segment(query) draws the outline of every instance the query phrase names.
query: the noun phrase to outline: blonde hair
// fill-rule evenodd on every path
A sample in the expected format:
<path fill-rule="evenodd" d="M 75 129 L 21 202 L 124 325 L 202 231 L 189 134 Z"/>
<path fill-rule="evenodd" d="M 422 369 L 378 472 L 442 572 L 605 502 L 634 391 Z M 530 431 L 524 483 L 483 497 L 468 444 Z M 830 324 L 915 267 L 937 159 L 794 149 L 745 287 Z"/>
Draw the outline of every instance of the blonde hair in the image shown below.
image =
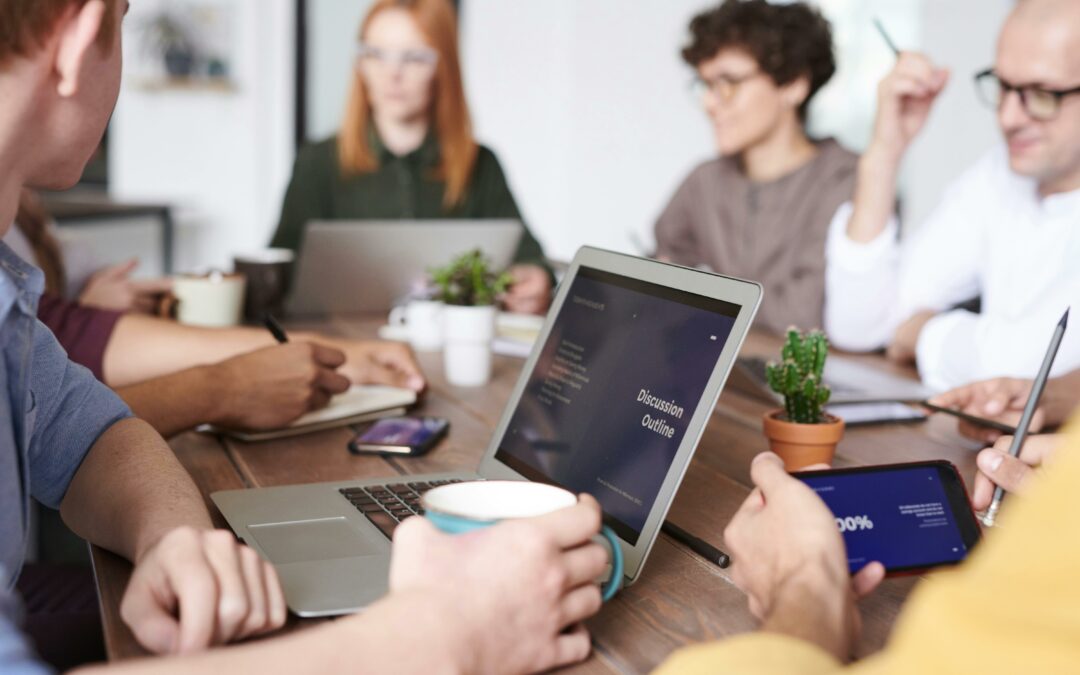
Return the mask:
<path fill-rule="evenodd" d="M 476 161 L 478 148 L 472 133 L 471 122 L 466 102 L 458 52 L 457 20 L 453 9 L 447 0 L 378 0 L 361 23 L 360 38 L 364 36 L 373 20 L 380 12 L 390 9 L 403 9 L 409 12 L 438 54 L 434 88 L 434 126 L 440 146 L 440 163 L 436 176 L 446 181 L 444 208 L 449 209 L 461 202 L 467 190 Z M 345 115 L 345 120 L 338 137 L 339 164 L 343 174 L 352 175 L 374 171 L 379 165 L 368 140 L 373 114 L 362 75 L 356 71 Z"/>

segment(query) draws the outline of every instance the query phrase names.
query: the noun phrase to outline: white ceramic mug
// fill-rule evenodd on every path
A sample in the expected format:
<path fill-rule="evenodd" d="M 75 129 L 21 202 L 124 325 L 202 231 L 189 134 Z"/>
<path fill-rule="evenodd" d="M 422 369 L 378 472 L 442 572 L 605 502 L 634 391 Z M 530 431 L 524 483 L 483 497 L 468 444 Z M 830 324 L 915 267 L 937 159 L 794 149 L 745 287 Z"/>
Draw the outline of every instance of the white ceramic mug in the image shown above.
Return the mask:
<path fill-rule="evenodd" d="M 226 327 L 238 325 L 241 321 L 246 281 L 244 275 L 213 272 L 206 275 L 181 275 L 174 278 L 172 291 L 178 302 L 177 318 L 180 323 L 206 327 Z"/>
<path fill-rule="evenodd" d="M 462 534 L 487 527 L 508 519 L 537 517 L 575 505 L 578 501 L 576 495 L 562 488 L 550 485 L 525 481 L 473 481 L 452 484 L 434 488 L 425 493 L 421 499 L 425 517 L 441 530 L 449 534 Z M 603 585 L 602 597 L 605 602 L 611 599 L 621 587 L 623 581 L 624 561 L 619 539 L 612 529 L 606 525 L 601 528 L 600 537 L 606 541 L 611 563 L 611 572 Z"/>
<path fill-rule="evenodd" d="M 390 325 L 404 327 L 410 344 L 417 352 L 428 352 L 441 350 L 443 343 L 443 325 L 444 303 L 439 301 L 423 300 L 414 300 L 403 306 L 395 307 L 391 312 L 389 318 Z"/>
<path fill-rule="evenodd" d="M 447 306 L 444 313 L 444 367 L 447 380 L 452 385 L 466 387 L 476 387 L 485 385 L 490 381 L 492 365 L 492 342 L 495 336 L 496 316 L 496 308 L 492 306 L 469 307 L 465 306 Z"/>

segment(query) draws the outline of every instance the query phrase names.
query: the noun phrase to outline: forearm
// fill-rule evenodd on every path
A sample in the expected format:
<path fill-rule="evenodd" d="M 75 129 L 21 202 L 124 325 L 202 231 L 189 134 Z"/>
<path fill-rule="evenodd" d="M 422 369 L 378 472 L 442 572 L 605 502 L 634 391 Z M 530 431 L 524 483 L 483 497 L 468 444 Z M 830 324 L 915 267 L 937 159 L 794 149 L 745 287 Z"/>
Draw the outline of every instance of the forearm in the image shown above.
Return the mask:
<path fill-rule="evenodd" d="M 129 313 L 118 322 L 106 349 L 104 363 L 105 383 L 114 388 L 122 387 L 141 381 L 174 373 L 189 368 L 218 362 L 275 343 L 267 330 L 242 327 L 222 329 L 212 329 L 187 326 L 171 321 Z"/>
<path fill-rule="evenodd" d="M 180 526 L 208 528 L 212 526 L 201 495 L 189 476 L 160 436 L 144 420 L 128 419 L 114 425 L 98 438 L 75 475 L 61 504 L 61 515 L 71 529 L 90 542 L 136 561 L 166 533 Z"/>
<path fill-rule="evenodd" d="M 182 371 L 118 389 L 116 391 L 137 417 L 147 422 L 164 438 L 169 438 L 204 423 L 215 423 L 223 405 L 220 394 L 221 382 L 215 382 L 210 367 L 202 366 Z"/>
<path fill-rule="evenodd" d="M 458 654 L 468 645 L 458 644 L 450 633 L 453 625 L 453 611 L 433 611 L 431 595 L 424 593 L 394 593 L 358 615 L 289 635 L 179 658 L 130 661 L 112 666 L 100 666 L 78 671 L 87 675 L 135 673 L 150 675 L 167 675 L 193 672 L 214 673 L 259 672 L 317 673 L 334 672 L 383 673 L 389 672 L 446 674 L 452 675 L 466 671 Z"/>
<path fill-rule="evenodd" d="M 845 231 L 854 207 L 850 204 L 841 205 L 830 224 L 826 247 L 824 327 L 832 344 L 841 349 L 852 351 L 873 351 L 886 346 L 896 328 L 904 318 L 896 302 L 900 286 L 899 246 L 890 229 L 869 244 L 852 242 Z"/>
<path fill-rule="evenodd" d="M 866 243 L 872 241 L 883 232 L 894 212 L 896 201 L 896 184 L 900 159 L 886 151 L 872 147 L 860 159 L 858 169 L 852 216 L 847 227 L 847 236 L 857 243 Z"/>

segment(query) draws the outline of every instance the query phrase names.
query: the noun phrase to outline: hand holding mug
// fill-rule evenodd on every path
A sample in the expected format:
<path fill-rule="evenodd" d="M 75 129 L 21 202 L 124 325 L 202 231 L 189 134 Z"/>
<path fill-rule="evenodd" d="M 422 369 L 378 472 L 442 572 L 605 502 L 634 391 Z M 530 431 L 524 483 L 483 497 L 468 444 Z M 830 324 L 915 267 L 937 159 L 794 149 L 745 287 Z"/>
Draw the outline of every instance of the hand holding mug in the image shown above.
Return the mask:
<path fill-rule="evenodd" d="M 552 669 L 585 660 L 591 649 L 588 633 L 581 623 L 601 608 L 601 593 L 595 581 L 608 563 L 608 552 L 591 540 L 601 529 L 601 512 L 596 500 L 584 494 L 575 505 L 531 518 L 514 519 L 460 535 L 442 533 L 426 518 L 409 518 L 396 529 L 390 576 L 391 592 L 421 590 L 470 610 L 456 615 L 453 627 L 464 671 L 521 673 Z"/>

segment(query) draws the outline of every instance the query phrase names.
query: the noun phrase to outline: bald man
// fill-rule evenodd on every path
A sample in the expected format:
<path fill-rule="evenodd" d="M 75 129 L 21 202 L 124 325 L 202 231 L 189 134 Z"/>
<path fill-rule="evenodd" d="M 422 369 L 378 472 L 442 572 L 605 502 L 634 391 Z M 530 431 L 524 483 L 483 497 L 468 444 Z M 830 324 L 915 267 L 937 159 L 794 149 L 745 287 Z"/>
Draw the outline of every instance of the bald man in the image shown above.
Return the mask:
<path fill-rule="evenodd" d="M 901 243 L 893 210 L 899 166 L 911 141 L 918 135 L 944 87 L 949 86 L 950 73 L 921 54 L 904 52 L 879 88 L 877 117 L 873 138 L 860 163 L 854 202 L 840 208 L 831 226 L 827 247 L 826 329 L 835 345 L 857 351 L 884 348 L 896 361 L 915 361 L 926 385 L 941 390 L 1000 376 L 1030 378 L 1036 373 L 1054 325 L 1068 306 L 1080 304 L 1080 159 L 1080 17 L 1080 3 L 1073 0 L 1025 0 L 1018 3 L 1001 30 L 994 66 L 976 76 L 982 98 L 995 113 L 1003 139 L 950 186 L 936 212 Z M 1054 376 L 1080 367 L 1080 331 L 1069 331 L 1056 359 Z M 981 314 L 952 308 L 978 295 L 982 300 Z M 936 151 L 951 152 L 947 144 Z"/>

